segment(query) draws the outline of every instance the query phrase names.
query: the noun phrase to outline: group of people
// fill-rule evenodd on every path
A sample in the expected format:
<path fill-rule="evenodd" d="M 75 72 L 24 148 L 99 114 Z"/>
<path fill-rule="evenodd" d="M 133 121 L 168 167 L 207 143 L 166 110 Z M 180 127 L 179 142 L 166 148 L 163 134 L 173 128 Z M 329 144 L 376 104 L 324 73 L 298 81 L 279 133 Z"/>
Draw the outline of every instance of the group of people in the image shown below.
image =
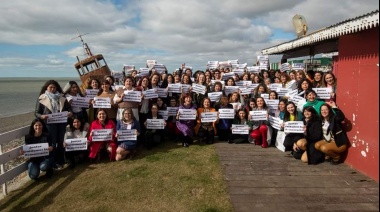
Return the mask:
<path fill-rule="evenodd" d="M 125 75 L 120 86 L 112 76 L 89 79 L 86 92 L 82 93 L 80 88 L 75 81 L 68 82 L 63 90 L 56 80 L 49 80 L 42 86 L 35 110 L 36 119 L 32 122 L 24 144 L 48 143 L 49 156 L 31 158 L 28 168 L 30 178 L 37 179 L 40 171 L 46 171 L 46 176 L 51 176 L 54 169 L 61 169 L 67 161 L 72 169 L 79 159 L 97 161 L 103 154 L 108 156 L 111 161 L 119 161 L 136 152 L 137 146 L 142 145 L 147 149 L 151 149 L 168 139 L 175 140 L 180 139 L 183 147 L 189 147 L 196 139 L 201 143 L 212 144 L 216 136 L 219 142 L 238 143 L 250 143 L 266 148 L 276 140 L 276 134 L 280 131 L 273 128 L 269 121 L 269 116 L 277 117 L 284 121 L 304 121 L 304 133 L 287 133 L 284 139 L 284 146 L 297 158 L 312 165 L 327 160 L 334 164 L 341 163 L 342 153 L 347 150 L 348 139 L 340 123 L 346 118 L 336 105 L 336 79 L 333 73 L 307 72 L 303 70 L 286 72 L 263 70 L 259 73 L 230 74 L 234 69 L 220 67 L 204 71 L 199 70 L 194 73 L 183 65 L 172 74 L 166 72 L 158 73 L 153 68 L 147 76 L 139 76 L 135 70 Z M 302 107 L 291 101 L 286 96 L 278 94 L 274 88 L 288 88 L 293 83 L 293 90 L 297 90 L 296 95 L 305 98 L 306 103 Z M 64 151 L 69 144 L 65 140 L 85 137 L 88 146 L 88 150 Z M 331 99 L 317 99 L 317 93 L 311 88 L 322 88 L 331 87 Z M 64 113 L 67 117 L 67 122 L 51 122 L 51 114 Z M 203 122 L 202 113 L 218 113 L 217 119 Z M 258 120 L 252 118 L 252 111 L 265 112 L 267 118 Z M 220 111 L 226 109 L 233 109 L 233 117 L 219 117 Z M 110 130 L 110 134 L 107 138 L 99 141 L 98 130 Z M 163 125 L 157 129 L 148 126 L 152 119 L 161 120 Z M 269 100 L 279 100 L 278 107 L 274 110 L 269 108 L 265 102 Z M 77 105 L 77 98 L 89 97 L 88 107 Z M 245 126 L 248 131 L 244 133 L 234 133 L 233 126 Z M 166 94 L 150 98 L 148 92 L 152 90 L 157 93 L 160 88 Z M 194 111 L 192 118 L 183 119 L 182 110 Z M 137 101 L 126 97 L 137 93 L 142 94 L 137 96 Z M 98 106 L 98 99 L 105 100 L 106 106 Z M 180 92 L 173 90 L 175 84 L 180 85 Z M 124 132 L 132 132 L 133 136 L 125 137 Z M 168 113 L 169 108 L 175 109 L 175 113 Z M 237 84 L 246 86 L 236 89 Z M 250 89 L 248 93 L 242 91 L 246 88 Z"/>

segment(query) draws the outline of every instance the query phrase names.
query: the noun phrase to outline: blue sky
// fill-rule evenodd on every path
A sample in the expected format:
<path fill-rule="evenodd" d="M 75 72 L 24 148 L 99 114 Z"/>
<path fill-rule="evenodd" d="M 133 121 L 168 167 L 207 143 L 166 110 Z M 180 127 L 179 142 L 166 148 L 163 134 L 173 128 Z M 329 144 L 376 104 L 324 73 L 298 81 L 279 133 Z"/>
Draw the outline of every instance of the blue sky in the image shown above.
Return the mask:
<path fill-rule="evenodd" d="M 102 53 L 112 71 L 122 71 L 123 64 L 134 65 L 137 69 L 145 66 L 146 60 L 152 59 L 167 66 L 170 73 L 184 63 L 196 69 L 204 70 L 207 61 L 222 61 L 238 59 L 240 63 L 251 65 L 256 62 L 256 56 L 261 55 L 261 50 L 296 38 L 291 19 L 296 14 L 304 15 L 309 26 L 309 32 L 379 9 L 379 3 L 374 0 L 357 1 L 351 0 L 287 0 L 257 1 L 249 0 L 211 0 L 207 1 L 195 0 L 191 1 L 177 0 L 68 0 L 62 1 L 34 0 L 33 4 L 22 0 L 3 1 L 0 7 L 0 77 L 77 77 L 77 73 L 73 65 L 77 62 L 76 57 L 85 58 L 80 39 L 71 39 L 78 35 L 76 30 L 85 35 L 84 40 L 95 54 Z M 270 56 L 270 62 L 278 62 L 281 56 Z"/>

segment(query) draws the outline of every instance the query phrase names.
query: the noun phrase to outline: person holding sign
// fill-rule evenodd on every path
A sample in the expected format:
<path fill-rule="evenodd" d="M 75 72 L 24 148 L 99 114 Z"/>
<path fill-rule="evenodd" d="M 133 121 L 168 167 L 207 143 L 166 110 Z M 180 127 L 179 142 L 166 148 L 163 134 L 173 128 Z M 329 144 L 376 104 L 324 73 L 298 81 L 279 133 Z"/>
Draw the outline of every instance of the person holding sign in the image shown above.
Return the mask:
<path fill-rule="evenodd" d="M 108 119 L 108 116 L 106 110 L 102 108 L 101 108 L 96 112 L 97 119 L 92 122 L 90 127 L 89 129 L 89 133 L 90 133 L 88 138 L 89 142 L 89 146 L 90 153 L 89 155 L 90 161 L 94 161 L 95 157 L 98 157 L 98 161 L 100 158 L 100 151 L 104 146 L 108 145 L 107 150 L 109 154 L 111 162 L 112 161 L 114 161 L 116 156 L 116 151 L 117 145 L 115 141 L 116 126 L 114 122 L 112 120 Z M 103 135 L 100 135 L 94 132 L 94 131 L 98 130 L 102 130 L 103 129 L 111 129 L 111 135 L 109 136 L 104 136 L 109 138 L 108 140 L 102 139 Z"/>
<path fill-rule="evenodd" d="M 322 126 L 323 134 L 323 139 L 315 144 L 315 148 L 323 153 L 327 156 L 325 157 L 331 164 L 335 165 L 341 163 L 342 154 L 347 150 L 347 145 L 349 142 L 348 138 L 346 134 L 343 130 L 341 123 L 345 118 L 345 116 L 341 110 L 336 106 L 335 102 L 330 101 L 329 104 L 324 103 L 321 107 Z"/>
<path fill-rule="evenodd" d="M 115 94 L 115 92 L 111 90 L 110 91 L 111 86 L 109 81 L 105 80 L 104 79 L 101 83 L 101 87 L 96 97 L 105 98 L 109 99 L 109 101 L 111 105 L 107 107 L 101 107 L 106 111 L 107 115 L 107 118 L 111 120 L 115 123 L 116 122 L 117 112 L 117 104 L 113 101 Z M 92 105 L 94 104 L 94 100 L 92 100 Z"/>
<path fill-rule="evenodd" d="M 72 110 L 70 105 L 65 97 L 63 97 L 63 92 L 61 87 L 57 81 L 53 80 L 48 80 L 42 87 L 40 93 L 36 106 L 35 113 L 35 117 L 44 120 L 52 140 L 52 144 L 55 149 L 53 153 L 54 155 L 54 167 L 57 169 L 62 169 L 65 162 L 64 153 L 63 142 L 67 124 L 67 118 L 58 123 L 57 122 L 49 123 L 49 117 L 53 114 L 58 115 L 63 112 L 68 112 L 67 115 L 68 118 L 72 117 Z"/>
<path fill-rule="evenodd" d="M 337 82 L 335 75 L 331 72 L 326 72 L 323 77 L 323 82 L 322 80 L 323 86 L 321 87 L 331 88 L 332 92 L 330 94 L 331 98 L 330 99 L 326 99 L 325 102 L 336 101 L 336 92 Z"/>
<path fill-rule="evenodd" d="M 299 81 L 298 82 L 298 92 L 300 95 L 302 97 L 306 99 L 307 97 L 306 95 L 307 91 L 312 89 L 312 84 L 308 79 L 304 78 Z"/>
<path fill-rule="evenodd" d="M 322 122 L 314 108 L 312 106 L 308 106 L 303 109 L 303 114 L 304 118 L 303 120 L 305 125 L 304 132 L 305 138 L 297 141 L 293 146 L 293 156 L 297 159 L 301 159 L 302 162 L 310 164 L 316 164 L 322 162 L 324 159 L 324 154 L 319 151 L 315 148 L 315 143 L 323 139 Z"/>
<path fill-rule="evenodd" d="M 145 148 L 149 150 L 161 143 L 165 141 L 165 132 L 164 130 L 166 126 L 166 123 L 161 115 L 158 114 L 158 105 L 154 102 L 151 107 L 150 113 L 148 114 L 147 119 L 144 123 L 144 124 L 147 129 L 144 136 L 144 144 Z M 158 119 L 162 120 L 162 122 L 158 124 L 163 124 L 163 126 L 156 126 L 152 127 L 155 129 L 151 129 L 148 124 L 148 122 L 152 120 L 155 120 Z M 161 129 L 156 129 L 156 127 L 159 128 L 163 128 Z"/>
<path fill-rule="evenodd" d="M 83 107 L 73 106 L 73 97 L 84 97 L 84 96 L 81 92 L 77 83 L 78 82 L 73 81 L 69 81 L 65 86 L 63 89 L 63 93 L 65 97 L 71 106 L 73 114 L 73 115 L 78 117 L 86 122 L 88 122 L 88 115 L 86 110 L 88 107 L 87 108 Z M 69 124 L 72 123 L 73 119 L 69 119 Z"/>
<path fill-rule="evenodd" d="M 267 86 L 264 84 L 260 84 L 254 89 L 253 93 L 253 97 L 255 98 L 262 97 L 261 94 L 269 94 L 269 90 Z"/>
<path fill-rule="evenodd" d="M 323 72 L 321 71 L 316 71 L 314 75 L 313 82 L 313 88 L 319 88 L 323 86 L 322 80 Z"/>
<path fill-rule="evenodd" d="M 207 94 L 210 90 L 210 89 L 206 82 L 206 78 L 204 73 L 202 72 L 201 71 L 198 75 L 197 81 L 196 84 L 206 87 L 204 89 L 204 94 L 200 93 L 198 93 L 194 92 L 194 88 L 192 93 L 193 97 L 193 102 L 198 106 L 196 107 L 201 107 L 202 105 L 203 100 L 207 95 Z"/>
<path fill-rule="evenodd" d="M 131 108 L 133 112 L 134 116 L 138 120 L 139 116 L 138 109 L 141 99 L 140 100 L 132 101 L 126 101 L 122 99 L 129 93 L 127 92 L 133 92 L 137 90 L 133 87 L 134 81 L 131 75 L 124 78 L 124 87 L 117 90 L 113 100 L 116 104 L 118 104 L 117 116 L 117 120 L 121 120 L 123 117 L 123 111 L 127 108 Z"/>
<path fill-rule="evenodd" d="M 216 112 L 216 110 L 215 109 L 210 107 L 211 106 L 211 102 L 210 98 L 207 97 L 203 99 L 202 108 L 198 108 L 197 111 L 198 115 L 197 124 L 195 127 L 195 132 L 199 137 L 201 143 L 205 141 L 206 141 L 206 144 L 210 144 L 214 143 L 214 137 L 217 133 L 216 124 L 218 121 L 218 119 L 214 121 L 210 122 L 209 121 L 205 122 L 202 122 L 202 113 L 212 112 Z"/>
<path fill-rule="evenodd" d="M 177 120 L 176 125 L 180 132 L 181 130 L 183 143 L 182 142 L 183 147 L 188 147 L 191 142 L 192 144 L 195 134 L 194 128 L 197 121 L 193 120 L 179 120 L 180 115 L 178 110 L 177 114 L 176 119 Z M 197 109 L 196 105 L 192 103 L 192 98 L 190 94 L 182 94 L 181 101 L 180 99 L 181 106 L 180 104 L 179 109 L 191 109 L 195 110 Z"/>
<path fill-rule="evenodd" d="M 284 117 L 283 120 L 284 122 L 293 121 L 302 121 L 302 113 L 298 112 L 296 106 L 293 102 L 288 102 L 285 107 L 286 109 L 284 113 Z M 304 138 L 304 134 L 302 133 L 287 133 L 284 141 L 285 151 L 289 151 L 292 150 L 294 143 L 295 143 L 299 140 Z M 285 124 L 283 122 L 281 128 L 283 129 Z"/>
<path fill-rule="evenodd" d="M 88 129 L 88 124 L 83 121 L 79 116 L 73 116 L 73 121 L 69 124 L 70 128 L 65 132 L 63 147 L 67 149 L 66 150 L 65 155 L 69 162 L 69 168 L 74 168 L 76 165 L 76 161 L 79 161 L 83 159 L 87 153 L 87 144 L 85 149 L 71 151 L 67 150 L 72 146 L 67 144 L 67 140 L 69 139 L 73 139 L 86 138 L 86 144 L 87 142 L 87 130 L 84 129 Z"/>
<path fill-rule="evenodd" d="M 88 85 L 86 91 L 87 92 L 87 89 L 92 90 L 92 89 L 96 89 L 99 90 L 100 88 L 100 83 L 98 79 L 94 78 L 88 78 Z M 91 104 L 90 105 L 88 112 L 88 123 L 92 123 L 92 121 L 96 119 L 95 109 L 93 108 Z M 87 93 L 85 94 L 86 97 L 90 97 L 88 96 L 91 94 Z"/>
<path fill-rule="evenodd" d="M 124 160 L 123 159 L 127 157 L 130 153 L 131 155 L 135 153 L 137 147 L 137 138 L 140 134 L 140 124 L 135 118 L 131 108 L 127 108 L 122 111 L 123 116 L 121 120 L 118 120 L 116 128 L 117 132 L 115 136 L 117 139 L 117 144 L 118 146 L 116 150 L 116 161 Z M 135 136 L 134 136 L 136 139 L 128 138 L 124 139 L 122 133 L 127 130 L 135 130 L 136 132 Z M 125 132 L 126 134 L 129 132 Z"/>
<path fill-rule="evenodd" d="M 266 120 L 255 120 L 250 122 L 252 122 L 252 131 L 250 134 L 250 138 L 253 140 L 250 142 L 256 145 L 261 145 L 262 148 L 267 148 L 268 146 L 268 141 L 272 135 L 268 133 L 269 127 L 269 122 Z M 257 99 L 256 97 L 256 107 L 251 111 L 265 111 L 267 112 L 267 116 L 268 118 L 269 110 L 264 100 L 262 97 L 258 97 Z M 250 114 L 247 119 L 252 120 L 252 116 Z"/>
<path fill-rule="evenodd" d="M 181 133 L 178 129 L 176 125 L 176 113 L 172 113 L 175 115 L 168 115 L 166 131 L 170 138 L 171 139 L 178 140 L 178 138 L 181 134 Z M 170 98 L 170 102 L 169 107 L 172 108 L 178 108 L 178 105 L 177 98 L 173 96 L 173 97 Z"/>
<path fill-rule="evenodd" d="M 281 72 L 280 79 L 282 86 L 282 88 L 287 88 L 288 85 L 291 81 L 292 80 L 286 72 L 283 72 L 282 74 Z"/>
<path fill-rule="evenodd" d="M 33 120 L 30 126 L 28 134 L 25 137 L 25 144 L 28 145 L 46 143 L 48 143 L 48 147 L 49 155 L 45 156 L 30 157 L 28 165 L 28 173 L 29 177 L 33 180 L 37 180 L 40 174 L 40 170 L 46 172 L 45 176 L 49 178 L 53 175 L 53 165 L 54 159 L 51 154 L 53 150 L 52 140 L 48 133 L 47 127 L 42 119 L 37 119 Z M 23 155 L 27 152 L 23 150 L 20 150 L 20 154 Z"/>
<path fill-rule="evenodd" d="M 234 112 L 232 119 L 220 118 L 216 126 L 217 128 L 218 141 L 227 141 L 228 139 L 228 137 L 231 132 L 231 127 L 233 119 L 234 119 L 235 114 Z M 224 94 L 221 95 L 220 100 L 215 106 L 215 108 L 218 112 L 221 109 L 233 109 L 233 107 L 228 101 L 228 97 Z"/>
<path fill-rule="evenodd" d="M 245 110 L 246 109 L 240 108 L 242 109 L 239 109 L 235 118 L 232 124 L 235 125 L 243 125 L 247 127 L 248 129 L 248 134 L 229 134 L 228 141 L 229 144 L 233 144 L 234 143 L 238 144 L 240 143 L 244 143 L 248 142 L 251 130 L 252 130 L 252 125 L 251 121 L 247 119 L 247 114 Z M 231 129 L 232 131 L 232 128 Z"/>

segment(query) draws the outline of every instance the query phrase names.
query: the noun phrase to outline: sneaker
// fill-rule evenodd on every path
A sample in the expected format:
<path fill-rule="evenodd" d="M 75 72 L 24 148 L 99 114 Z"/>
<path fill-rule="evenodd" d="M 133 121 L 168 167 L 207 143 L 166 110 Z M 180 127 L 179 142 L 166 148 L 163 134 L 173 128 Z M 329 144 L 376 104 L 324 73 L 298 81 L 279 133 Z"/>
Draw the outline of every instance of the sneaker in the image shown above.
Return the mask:
<path fill-rule="evenodd" d="M 183 147 L 189 147 L 189 144 L 187 143 L 183 143 Z"/>
<path fill-rule="evenodd" d="M 234 142 L 230 140 L 228 140 L 228 144 L 233 144 Z"/>

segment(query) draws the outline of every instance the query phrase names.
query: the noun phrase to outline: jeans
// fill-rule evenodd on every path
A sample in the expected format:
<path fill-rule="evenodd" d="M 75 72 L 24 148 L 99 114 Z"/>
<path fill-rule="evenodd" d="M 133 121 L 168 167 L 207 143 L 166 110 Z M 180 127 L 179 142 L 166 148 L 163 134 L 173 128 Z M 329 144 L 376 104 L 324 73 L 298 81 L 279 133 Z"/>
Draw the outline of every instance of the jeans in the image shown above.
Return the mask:
<path fill-rule="evenodd" d="M 56 123 L 54 124 L 47 124 L 48 132 L 51 137 L 54 150 L 53 154 L 54 158 L 54 162 L 57 164 L 63 165 L 65 163 L 64 154 L 64 149 L 63 145 L 64 137 L 66 130 L 66 123 Z"/>
<path fill-rule="evenodd" d="M 46 159 L 41 162 L 29 162 L 28 167 L 28 174 L 30 178 L 34 180 L 38 178 L 40 173 L 40 171 L 47 171 L 47 170 L 52 168 L 51 159 Z"/>

